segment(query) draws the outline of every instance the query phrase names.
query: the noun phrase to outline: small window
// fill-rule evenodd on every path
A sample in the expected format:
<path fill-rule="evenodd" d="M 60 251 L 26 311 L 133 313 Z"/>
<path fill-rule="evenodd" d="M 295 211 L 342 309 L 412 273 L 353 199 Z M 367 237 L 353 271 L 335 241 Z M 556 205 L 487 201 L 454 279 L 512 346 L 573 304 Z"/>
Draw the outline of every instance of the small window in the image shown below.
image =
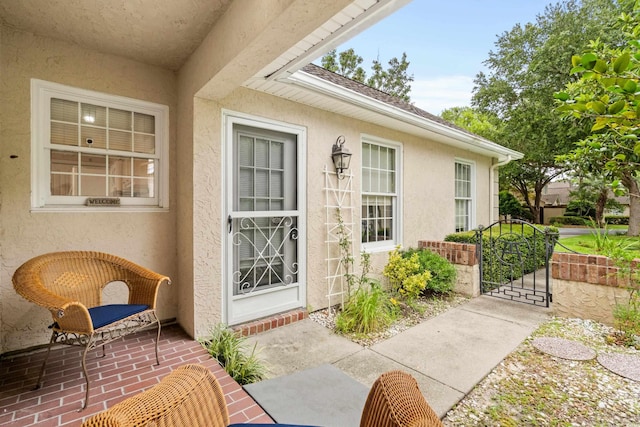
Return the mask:
<path fill-rule="evenodd" d="M 168 208 L 168 107 L 137 100 L 89 91 L 32 79 L 32 158 L 33 178 L 32 205 L 33 209 L 64 208 L 84 206 L 88 198 L 117 198 L 122 206 Z"/>
<path fill-rule="evenodd" d="M 362 144 L 362 209 L 361 213 L 362 221 L 361 241 L 366 249 L 381 247 L 388 248 L 401 243 L 398 235 L 399 229 L 399 177 L 400 151 L 398 145 L 370 141 L 366 140 Z"/>
<path fill-rule="evenodd" d="M 473 206 L 474 196 L 474 188 L 473 163 L 458 161 L 455 164 L 455 231 L 458 232 L 471 230 L 473 227 L 474 204 Z"/>

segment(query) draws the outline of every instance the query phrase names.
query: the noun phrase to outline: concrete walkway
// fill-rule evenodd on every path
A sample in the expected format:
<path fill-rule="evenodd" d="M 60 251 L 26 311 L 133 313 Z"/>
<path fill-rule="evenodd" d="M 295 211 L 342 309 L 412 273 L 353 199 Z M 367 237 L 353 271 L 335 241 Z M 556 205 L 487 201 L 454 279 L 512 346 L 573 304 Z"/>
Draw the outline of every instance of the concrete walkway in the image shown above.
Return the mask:
<path fill-rule="evenodd" d="M 308 319 L 249 338 L 251 346 L 256 342 L 260 356 L 270 368 L 270 377 L 278 380 L 269 382 L 281 389 L 289 378 L 296 378 L 297 390 L 288 390 L 290 395 L 299 396 L 302 401 L 292 401 L 291 405 L 303 406 L 305 394 L 315 404 L 324 397 L 315 395 L 314 384 L 300 385 L 300 378 L 304 378 L 302 372 L 316 372 L 323 365 L 331 365 L 369 389 L 380 373 L 395 369 L 407 371 L 417 379 L 421 390 L 434 410 L 442 417 L 544 321 L 551 315 L 549 309 L 482 296 L 411 328 L 385 341 L 366 348 L 336 334 Z M 351 408 L 354 416 L 359 416 L 363 403 L 358 395 Z M 336 398 L 348 401 L 350 392 Z M 327 420 L 322 425 L 336 425 Z M 341 394 L 337 388 L 333 393 Z M 259 392 L 257 400 L 261 404 Z"/>

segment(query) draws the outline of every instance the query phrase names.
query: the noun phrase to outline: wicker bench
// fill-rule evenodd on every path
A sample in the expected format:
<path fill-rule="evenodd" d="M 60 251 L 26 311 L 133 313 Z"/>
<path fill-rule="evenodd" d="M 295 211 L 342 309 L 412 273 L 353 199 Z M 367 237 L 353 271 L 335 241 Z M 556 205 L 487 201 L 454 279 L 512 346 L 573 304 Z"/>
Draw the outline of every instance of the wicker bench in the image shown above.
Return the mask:
<path fill-rule="evenodd" d="M 86 394 L 83 409 L 88 405 L 90 385 L 86 365 L 86 356 L 88 351 L 102 345 L 102 355 L 105 355 L 105 344 L 152 325 L 157 325 L 157 336 L 155 345 L 156 363 L 159 364 L 158 345 L 161 327 L 155 311 L 158 288 L 163 282 L 170 283 L 170 279 L 117 256 L 93 251 L 71 251 L 45 254 L 31 259 L 20 266 L 13 275 L 13 283 L 15 291 L 29 301 L 49 310 L 53 316 L 52 334 L 46 356 L 41 368 L 36 387 L 40 387 L 46 365 L 52 346 L 57 343 L 84 347 L 82 358 L 82 368 L 86 383 Z M 102 305 L 102 291 L 108 283 L 123 281 L 129 288 L 128 304 Z"/>

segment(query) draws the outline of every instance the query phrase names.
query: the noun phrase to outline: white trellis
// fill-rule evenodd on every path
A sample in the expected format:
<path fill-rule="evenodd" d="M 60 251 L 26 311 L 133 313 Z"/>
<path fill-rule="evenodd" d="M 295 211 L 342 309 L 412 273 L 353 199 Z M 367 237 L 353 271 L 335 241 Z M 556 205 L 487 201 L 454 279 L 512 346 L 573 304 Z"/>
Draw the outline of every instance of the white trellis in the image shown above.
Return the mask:
<path fill-rule="evenodd" d="M 344 304 L 347 293 L 347 286 L 345 274 L 347 267 L 343 263 L 340 245 L 341 234 L 350 241 L 349 250 L 353 259 L 354 221 L 353 184 L 353 176 L 350 172 L 341 174 L 341 179 L 338 179 L 335 172 L 328 170 L 326 165 L 324 169 L 325 181 L 324 189 L 326 217 L 325 221 L 326 231 L 326 245 L 327 251 L 326 255 L 327 273 L 326 279 L 328 287 L 327 296 L 330 308 L 336 304 Z M 342 231 L 339 223 L 338 212 L 342 218 Z"/>

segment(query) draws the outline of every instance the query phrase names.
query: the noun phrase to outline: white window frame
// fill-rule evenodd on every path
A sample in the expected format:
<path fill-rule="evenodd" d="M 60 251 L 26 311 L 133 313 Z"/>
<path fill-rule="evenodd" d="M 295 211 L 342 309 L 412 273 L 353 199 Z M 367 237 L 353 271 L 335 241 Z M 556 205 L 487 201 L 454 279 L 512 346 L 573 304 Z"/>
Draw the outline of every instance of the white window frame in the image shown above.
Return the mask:
<path fill-rule="evenodd" d="M 145 211 L 156 210 L 166 211 L 169 207 L 169 110 L 168 106 L 135 99 L 87 90 L 31 78 L 31 207 L 33 212 L 44 211 L 104 211 L 141 210 Z M 50 131 L 50 104 L 52 98 L 56 98 L 120 109 L 155 116 L 155 154 L 150 156 L 156 160 L 158 171 L 154 184 L 156 188 L 155 196 L 147 198 L 120 197 L 120 207 L 93 207 L 85 206 L 87 196 L 52 196 L 50 189 L 50 151 L 58 147 L 50 143 Z M 80 148 L 81 153 L 86 151 Z"/>
<path fill-rule="evenodd" d="M 476 226 L 476 165 L 474 161 L 458 158 L 456 158 L 454 164 L 454 231 L 456 231 L 456 202 L 459 200 L 464 200 L 470 202 L 469 217 L 467 225 L 467 231 L 473 230 Z M 458 164 L 469 166 L 470 178 L 470 197 L 460 197 L 456 194 L 457 168 Z"/>
<path fill-rule="evenodd" d="M 403 147 L 402 143 L 385 139 L 370 135 L 363 135 L 361 137 L 360 151 L 361 153 L 361 173 L 360 182 L 363 182 L 363 169 L 362 147 L 365 143 L 394 149 L 396 153 L 395 160 L 395 173 L 396 185 L 394 194 L 386 193 L 373 193 L 365 192 L 361 189 L 360 205 L 362 206 L 362 201 L 364 196 L 391 196 L 392 200 L 392 216 L 393 220 L 392 233 L 395 239 L 376 242 L 362 242 L 362 237 L 360 240 L 362 250 L 369 253 L 389 251 L 402 244 L 402 184 L 403 162 Z M 362 226 L 363 218 L 361 218 L 360 225 L 360 236 L 362 236 L 363 228 Z"/>

